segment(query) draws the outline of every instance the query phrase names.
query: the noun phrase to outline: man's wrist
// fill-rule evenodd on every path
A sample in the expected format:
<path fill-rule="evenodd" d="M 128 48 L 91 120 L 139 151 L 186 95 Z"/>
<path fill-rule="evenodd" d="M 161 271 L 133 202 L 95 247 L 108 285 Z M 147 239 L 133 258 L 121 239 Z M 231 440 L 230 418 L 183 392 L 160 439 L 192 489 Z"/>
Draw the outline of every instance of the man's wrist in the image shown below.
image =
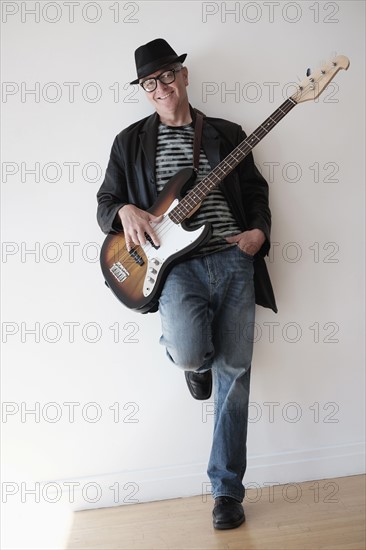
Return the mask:
<path fill-rule="evenodd" d="M 256 228 L 254 228 L 251 230 L 262 242 L 263 245 L 266 240 L 266 236 L 262 229 Z"/>
<path fill-rule="evenodd" d="M 117 212 L 117 213 L 119 216 L 120 217 L 121 217 L 121 213 L 122 209 L 126 206 L 128 206 L 128 203 L 125 203 L 121 205 Z"/>

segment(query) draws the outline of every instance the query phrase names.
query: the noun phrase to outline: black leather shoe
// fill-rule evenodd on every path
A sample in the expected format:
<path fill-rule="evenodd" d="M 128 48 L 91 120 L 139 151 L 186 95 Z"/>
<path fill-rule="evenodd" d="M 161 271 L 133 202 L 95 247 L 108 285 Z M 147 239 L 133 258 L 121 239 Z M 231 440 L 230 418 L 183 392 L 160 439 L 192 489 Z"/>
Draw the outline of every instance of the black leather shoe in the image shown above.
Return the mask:
<path fill-rule="evenodd" d="M 231 497 L 227 497 L 223 496 L 215 499 L 215 503 L 212 515 L 213 515 L 213 525 L 215 529 L 230 529 L 238 527 L 245 521 L 244 509 L 241 503 Z"/>
<path fill-rule="evenodd" d="M 211 395 L 212 389 L 212 376 L 211 369 L 203 373 L 192 372 L 190 371 L 185 371 L 185 376 L 188 387 L 191 394 L 195 399 L 200 400 L 204 400 L 208 399 Z"/>

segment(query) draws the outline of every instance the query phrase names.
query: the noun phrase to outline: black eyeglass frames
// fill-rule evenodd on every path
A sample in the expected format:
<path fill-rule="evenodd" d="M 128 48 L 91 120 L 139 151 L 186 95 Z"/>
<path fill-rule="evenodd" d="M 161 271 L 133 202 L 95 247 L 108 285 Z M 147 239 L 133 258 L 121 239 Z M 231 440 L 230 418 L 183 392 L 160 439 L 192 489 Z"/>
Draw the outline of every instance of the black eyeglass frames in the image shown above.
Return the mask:
<path fill-rule="evenodd" d="M 156 89 L 158 80 L 164 84 L 170 84 L 175 81 L 176 73 L 180 71 L 183 67 L 176 69 L 170 69 L 163 72 L 156 77 L 151 77 L 139 83 L 145 91 L 149 93 L 154 91 Z"/>

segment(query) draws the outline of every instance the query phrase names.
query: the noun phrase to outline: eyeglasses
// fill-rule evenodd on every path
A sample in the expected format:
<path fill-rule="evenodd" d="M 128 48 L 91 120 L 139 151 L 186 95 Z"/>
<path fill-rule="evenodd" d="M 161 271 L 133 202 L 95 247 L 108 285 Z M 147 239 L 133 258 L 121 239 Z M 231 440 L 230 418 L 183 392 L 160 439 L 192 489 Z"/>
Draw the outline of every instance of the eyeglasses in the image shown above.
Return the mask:
<path fill-rule="evenodd" d="M 180 71 L 184 67 L 177 69 L 170 69 L 160 74 L 156 77 L 151 77 L 141 82 L 140 84 L 145 91 L 149 93 L 154 91 L 157 87 L 157 80 L 164 84 L 170 84 L 175 81 L 175 74 Z"/>

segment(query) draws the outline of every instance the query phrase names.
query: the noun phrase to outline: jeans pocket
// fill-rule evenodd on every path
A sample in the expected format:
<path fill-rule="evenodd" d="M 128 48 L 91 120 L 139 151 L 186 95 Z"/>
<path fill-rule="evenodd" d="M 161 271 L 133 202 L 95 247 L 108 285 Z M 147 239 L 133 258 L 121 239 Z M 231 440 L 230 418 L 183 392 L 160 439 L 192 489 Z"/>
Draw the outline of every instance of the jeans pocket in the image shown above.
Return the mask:
<path fill-rule="evenodd" d="M 255 258 L 255 256 L 253 255 L 248 254 L 248 253 L 240 249 L 238 245 L 237 248 L 239 252 L 239 254 L 249 261 L 254 262 Z"/>

